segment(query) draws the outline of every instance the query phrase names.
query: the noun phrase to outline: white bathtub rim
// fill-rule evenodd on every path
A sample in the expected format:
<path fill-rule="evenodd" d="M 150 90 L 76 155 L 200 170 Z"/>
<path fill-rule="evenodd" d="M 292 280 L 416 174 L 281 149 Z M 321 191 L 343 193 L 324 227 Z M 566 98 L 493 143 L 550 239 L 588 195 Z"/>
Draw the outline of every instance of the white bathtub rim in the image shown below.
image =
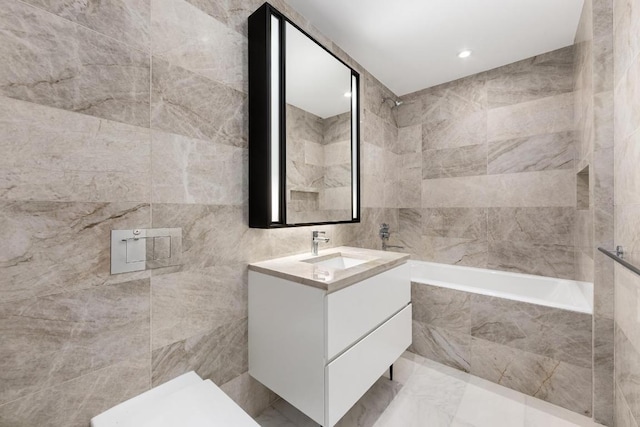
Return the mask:
<path fill-rule="evenodd" d="M 513 300 L 532 304 L 545 306 L 593 315 L 593 284 L 590 282 L 583 282 L 579 281 L 527 274 L 486 269 L 475 267 L 453 265 L 426 261 L 411 260 L 412 271 L 411 282 L 446 288 L 476 294 Z M 449 268 L 461 269 L 471 271 L 476 271 L 482 274 L 500 275 L 507 276 L 526 277 L 537 280 L 551 280 L 568 284 L 572 284 L 578 287 L 584 299 L 584 305 L 572 304 L 565 304 L 534 297 L 484 288 L 430 279 L 415 276 L 412 268 L 423 264 Z"/>

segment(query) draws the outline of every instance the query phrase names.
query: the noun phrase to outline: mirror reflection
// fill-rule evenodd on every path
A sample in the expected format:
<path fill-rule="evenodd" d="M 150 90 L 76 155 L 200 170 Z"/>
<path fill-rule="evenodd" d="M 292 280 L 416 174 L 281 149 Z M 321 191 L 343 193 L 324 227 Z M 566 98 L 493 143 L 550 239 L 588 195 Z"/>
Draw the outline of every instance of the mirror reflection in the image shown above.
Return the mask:
<path fill-rule="evenodd" d="M 350 69 L 293 26 L 287 22 L 285 30 L 286 60 L 286 195 L 287 224 L 313 223 L 352 220 L 352 183 L 351 110 L 352 102 L 351 95 L 352 75 Z"/>

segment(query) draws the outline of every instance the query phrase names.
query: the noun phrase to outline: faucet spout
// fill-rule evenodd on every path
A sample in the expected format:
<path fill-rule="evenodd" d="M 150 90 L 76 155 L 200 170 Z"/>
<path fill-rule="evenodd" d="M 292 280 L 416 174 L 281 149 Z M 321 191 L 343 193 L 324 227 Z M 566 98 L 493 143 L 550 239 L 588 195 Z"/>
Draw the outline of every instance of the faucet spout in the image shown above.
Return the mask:
<path fill-rule="evenodd" d="M 318 247 L 319 243 L 327 243 L 331 240 L 329 238 L 325 236 L 327 232 L 321 231 L 313 231 L 312 234 L 312 254 L 315 256 L 319 255 L 318 254 Z"/>

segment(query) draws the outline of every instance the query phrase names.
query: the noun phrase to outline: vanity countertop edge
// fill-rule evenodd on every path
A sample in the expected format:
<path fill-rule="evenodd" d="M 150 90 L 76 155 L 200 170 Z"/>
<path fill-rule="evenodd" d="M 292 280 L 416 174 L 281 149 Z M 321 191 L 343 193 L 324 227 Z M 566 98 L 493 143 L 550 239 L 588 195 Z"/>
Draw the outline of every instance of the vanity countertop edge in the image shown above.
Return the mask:
<path fill-rule="evenodd" d="M 329 294 L 352 285 L 406 263 L 410 258 L 409 254 L 352 247 L 340 246 L 321 250 L 317 256 L 307 253 L 288 256 L 249 264 L 249 270 L 324 290 Z M 328 259 L 337 254 L 342 254 L 368 260 L 363 263 L 352 267 L 340 270 L 328 269 L 332 275 L 332 279 L 324 280 L 317 277 L 319 267 L 308 261 Z M 322 266 L 321 270 L 328 270 Z"/>

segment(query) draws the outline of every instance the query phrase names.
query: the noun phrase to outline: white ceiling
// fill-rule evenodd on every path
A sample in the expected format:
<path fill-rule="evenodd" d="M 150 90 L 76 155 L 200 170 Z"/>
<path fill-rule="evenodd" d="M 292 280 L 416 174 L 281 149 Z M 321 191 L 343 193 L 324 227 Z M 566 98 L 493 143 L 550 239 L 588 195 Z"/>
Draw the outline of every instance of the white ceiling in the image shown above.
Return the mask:
<path fill-rule="evenodd" d="M 350 98 L 344 97 L 345 93 L 350 92 L 351 78 L 351 71 L 342 63 L 294 27 L 287 23 L 285 36 L 286 44 L 286 102 L 324 119 L 349 111 L 351 103 Z"/>
<path fill-rule="evenodd" d="M 299 12 L 396 94 L 400 96 L 428 87 L 501 66 L 573 44 L 584 0 L 286 0 Z M 469 58 L 461 59 L 456 55 L 465 48 L 474 51 Z"/>

